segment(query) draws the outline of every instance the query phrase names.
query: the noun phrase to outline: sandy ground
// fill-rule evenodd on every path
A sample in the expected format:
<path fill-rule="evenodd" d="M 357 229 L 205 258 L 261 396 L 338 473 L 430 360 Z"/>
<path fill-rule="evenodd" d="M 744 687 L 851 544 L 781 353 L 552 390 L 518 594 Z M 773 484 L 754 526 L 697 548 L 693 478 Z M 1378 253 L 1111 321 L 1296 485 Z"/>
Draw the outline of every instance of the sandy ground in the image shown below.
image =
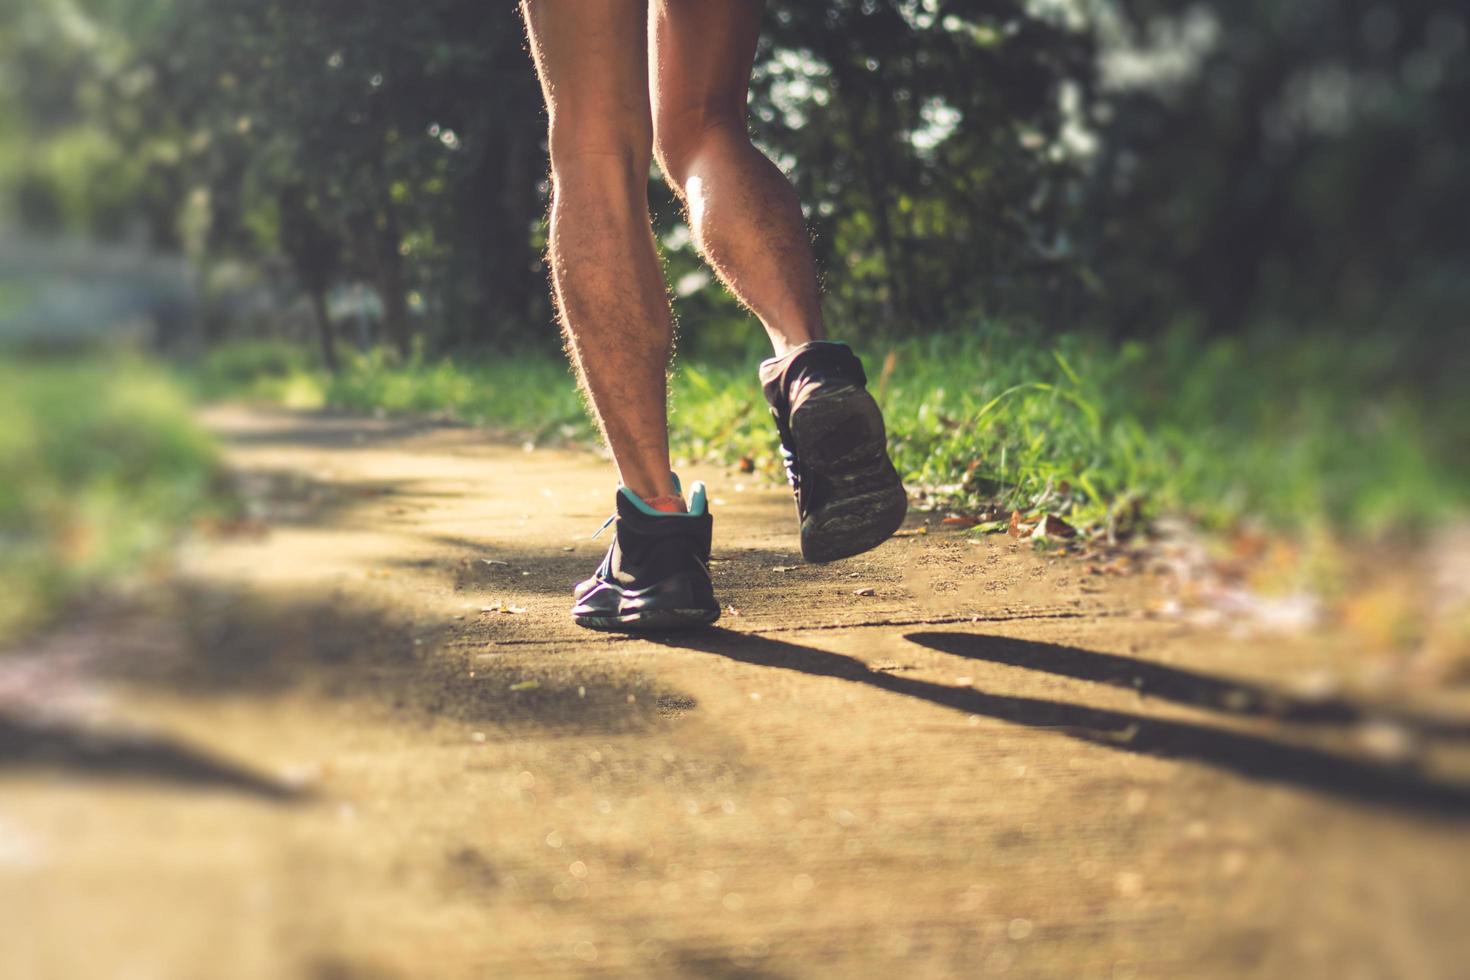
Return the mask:
<path fill-rule="evenodd" d="M 734 474 L 706 473 L 716 523 L 714 578 L 727 613 L 716 631 L 679 638 L 633 640 L 582 633 L 568 622 L 569 586 L 592 569 L 606 543 L 589 539 L 613 504 L 608 465 L 585 454 L 497 445 L 470 429 L 232 409 L 210 415 L 262 516 L 262 533 L 191 542 L 168 577 L 0 658 L 0 977 L 408 977 L 623 976 L 1470 977 L 1470 712 L 1464 702 L 1406 703 L 1355 687 L 1358 650 L 1336 634 L 1284 637 L 1213 631 L 1147 615 L 1160 586 L 1150 579 L 1090 580 L 1076 560 L 1049 559 L 1010 539 L 910 532 L 869 555 L 821 568 L 800 564 L 788 495 Z M 1392 761 L 1405 738 L 1415 747 L 1408 762 Z"/>

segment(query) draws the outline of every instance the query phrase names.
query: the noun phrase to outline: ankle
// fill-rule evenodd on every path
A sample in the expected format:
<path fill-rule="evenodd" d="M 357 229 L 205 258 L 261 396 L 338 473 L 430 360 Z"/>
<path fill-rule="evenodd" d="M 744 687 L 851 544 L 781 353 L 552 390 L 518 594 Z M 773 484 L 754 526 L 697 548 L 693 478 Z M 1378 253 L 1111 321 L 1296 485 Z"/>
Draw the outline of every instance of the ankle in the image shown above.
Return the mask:
<path fill-rule="evenodd" d="M 668 494 L 652 497 L 640 497 L 653 510 L 663 513 L 688 513 L 688 507 L 682 496 L 675 494 Z"/>
<path fill-rule="evenodd" d="M 818 323 L 802 326 L 798 329 L 790 330 L 777 330 L 767 327 L 767 332 L 776 358 L 781 358 L 802 347 L 812 343 L 826 340 L 826 335 L 822 325 Z"/>
<path fill-rule="evenodd" d="M 667 497 L 678 497 L 681 493 L 675 482 L 675 478 L 669 469 L 660 469 L 654 472 L 658 475 L 649 475 L 626 473 L 621 474 L 620 485 L 639 498 L 645 500 Z"/>

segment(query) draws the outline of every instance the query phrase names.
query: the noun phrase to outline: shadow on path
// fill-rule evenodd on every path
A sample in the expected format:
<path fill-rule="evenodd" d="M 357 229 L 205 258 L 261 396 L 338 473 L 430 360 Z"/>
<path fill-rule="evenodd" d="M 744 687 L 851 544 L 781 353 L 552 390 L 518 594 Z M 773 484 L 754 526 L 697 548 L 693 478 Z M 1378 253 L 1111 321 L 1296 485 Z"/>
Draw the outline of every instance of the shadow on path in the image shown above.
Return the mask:
<path fill-rule="evenodd" d="M 150 779 L 200 788 L 228 789 L 279 803 L 302 800 L 308 794 L 220 757 L 198 750 L 171 738 L 139 733 L 109 731 L 40 720 L 0 716 L 0 770 L 14 768 L 59 769 L 97 777 Z"/>
<path fill-rule="evenodd" d="M 908 634 L 905 639 L 943 653 L 1119 687 L 1181 704 L 1245 716 L 1264 717 L 1301 724 L 1354 725 L 1382 719 L 1395 721 L 1422 734 L 1456 738 L 1470 738 L 1470 724 L 1443 718 L 1426 717 L 1388 708 L 1369 708 L 1340 698 L 1302 699 L 1273 688 L 1128 657 L 1040 642 L 957 632 L 921 632 Z"/>
<path fill-rule="evenodd" d="M 1470 787 L 1438 782 L 1415 773 L 1252 734 L 1136 714 L 1032 698 L 994 694 L 871 670 L 862 660 L 759 635 L 743 634 L 717 628 L 701 633 L 653 639 L 662 645 L 719 655 L 735 661 L 855 682 L 956 710 L 1033 728 L 1055 730 L 1072 738 L 1137 754 L 1201 762 L 1245 777 L 1305 788 L 1357 801 L 1460 818 L 1470 818 Z M 1067 649 L 1077 657 L 1091 657 L 1091 652 Z"/>

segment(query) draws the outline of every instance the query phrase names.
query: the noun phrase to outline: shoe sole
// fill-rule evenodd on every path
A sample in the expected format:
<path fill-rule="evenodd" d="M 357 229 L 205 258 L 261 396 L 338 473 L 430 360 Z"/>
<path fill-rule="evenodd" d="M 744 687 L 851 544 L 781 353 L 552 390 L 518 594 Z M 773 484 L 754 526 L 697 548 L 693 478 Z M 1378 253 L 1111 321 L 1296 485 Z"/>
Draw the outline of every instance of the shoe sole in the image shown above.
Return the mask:
<path fill-rule="evenodd" d="M 573 616 L 574 622 L 579 626 L 597 631 L 631 633 L 693 629 L 710 625 L 720 619 L 720 609 L 665 609 L 661 610 L 645 610 L 613 616 Z"/>
<path fill-rule="evenodd" d="M 822 480 L 826 489 L 824 504 L 807 515 L 801 525 L 801 550 L 806 561 L 827 562 L 863 553 L 880 545 L 900 528 L 907 512 L 907 495 L 887 452 L 886 431 L 879 406 L 865 389 L 856 386 L 817 393 L 800 405 L 792 416 L 790 426 L 797 455 L 808 475 Z"/>

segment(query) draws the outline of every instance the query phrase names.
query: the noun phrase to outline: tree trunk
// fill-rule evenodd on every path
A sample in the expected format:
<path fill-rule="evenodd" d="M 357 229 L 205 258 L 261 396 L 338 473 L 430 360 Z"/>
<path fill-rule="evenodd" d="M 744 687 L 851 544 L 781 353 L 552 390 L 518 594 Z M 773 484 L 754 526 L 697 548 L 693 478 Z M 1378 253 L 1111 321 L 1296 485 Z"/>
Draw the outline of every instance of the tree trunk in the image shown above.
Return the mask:
<path fill-rule="evenodd" d="M 407 358 L 412 350 L 404 283 L 403 258 L 400 249 L 402 236 L 396 213 L 390 203 L 385 206 L 386 221 L 379 240 L 378 280 L 376 284 L 383 304 L 385 333 L 401 356 Z"/>
<path fill-rule="evenodd" d="M 494 142 L 478 148 L 479 156 L 456 190 L 456 247 L 450 262 L 448 298 L 451 306 L 447 326 L 458 343 L 469 346 L 501 343 L 512 338 L 557 334 L 539 329 L 551 317 L 545 307 L 547 283 L 531 241 L 533 224 L 542 205 L 539 196 L 529 190 L 547 165 L 539 143 L 542 125 L 537 117 L 496 127 L 488 113 L 477 124 L 478 130 L 497 133 Z"/>
<path fill-rule="evenodd" d="M 324 363 L 328 370 L 334 375 L 339 372 L 340 364 L 337 352 L 335 332 L 327 307 L 325 290 L 318 287 L 310 290 L 310 297 L 316 321 L 318 336 Z"/>

